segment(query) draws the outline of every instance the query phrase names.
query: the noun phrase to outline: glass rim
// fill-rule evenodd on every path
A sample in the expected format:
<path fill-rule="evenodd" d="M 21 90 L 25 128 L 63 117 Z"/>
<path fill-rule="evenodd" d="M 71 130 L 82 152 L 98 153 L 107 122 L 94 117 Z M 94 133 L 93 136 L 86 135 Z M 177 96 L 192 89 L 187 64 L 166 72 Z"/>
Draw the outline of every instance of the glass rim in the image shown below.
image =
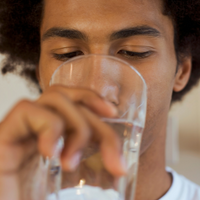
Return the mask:
<path fill-rule="evenodd" d="M 147 91 L 147 86 L 145 81 L 143 77 L 137 69 L 129 63 L 121 59 L 114 56 L 103 54 L 90 54 L 86 55 L 83 55 L 77 56 L 68 60 L 64 62 L 56 68 L 56 69 L 53 73 L 50 80 L 49 85 L 49 86 L 53 85 L 51 83 L 53 78 L 59 69 L 64 65 L 71 62 L 82 59 L 82 58 L 93 57 L 105 57 L 113 60 L 118 61 L 128 66 L 133 70 L 134 70 L 136 74 L 140 77 L 143 83 L 145 91 L 146 89 Z"/>

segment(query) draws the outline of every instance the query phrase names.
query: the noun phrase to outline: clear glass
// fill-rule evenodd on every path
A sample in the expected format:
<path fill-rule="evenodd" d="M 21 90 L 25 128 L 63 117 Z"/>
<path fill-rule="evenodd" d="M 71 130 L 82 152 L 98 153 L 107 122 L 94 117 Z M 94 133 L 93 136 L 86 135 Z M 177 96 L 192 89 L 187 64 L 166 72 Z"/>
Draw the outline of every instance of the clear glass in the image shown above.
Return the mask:
<path fill-rule="evenodd" d="M 120 137 L 124 156 L 128 166 L 128 171 L 127 175 L 119 178 L 112 175 L 106 170 L 102 161 L 98 146 L 91 141 L 87 148 L 84 149 L 83 156 L 79 165 L 75 172 L 71 173 L 62 171 L 59 160 L 59 156 L 46 160 L 45 166 L 48 166 L 47 179 L 47 192 L 46 199 L 49 200 L 133 200 L 135 188 L 140 145 L 145 122 L 146 112 L 146 104 L 147 98 L 145 81 L 138 71 L 128 63 L 115 57 L 104 55 L 87 55 L 76 57 L 65 62 L 57 68 L 51 78 L 50 85 L 59 84 L 69 87 L 87 88 L 93 90 L 103 97 L 107 100 L 115 104 L 118 110 L 119 118 L 102 118 L 103 121 L 111 126 Z M 59 152 L 64 144 L 64 143 L 61 137 L 58 147 Z"/>

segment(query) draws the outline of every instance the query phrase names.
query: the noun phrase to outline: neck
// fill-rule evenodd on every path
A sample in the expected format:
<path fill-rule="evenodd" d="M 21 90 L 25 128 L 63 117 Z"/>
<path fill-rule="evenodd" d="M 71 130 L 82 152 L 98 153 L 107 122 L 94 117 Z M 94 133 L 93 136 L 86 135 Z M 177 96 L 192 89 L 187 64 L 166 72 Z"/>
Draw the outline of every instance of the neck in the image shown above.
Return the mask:
<path fill-rule="evenodd" d="M 140 156 L 138 172 L 137 183 L 135 200 L 157 200 L 163 196 L 169 189 L 172 183 L 171 176 L 166 172 L 165 167 L 165 146 L 166 128 L 166 124 L 159 133 L 159 134 L 149 148 Z"/>

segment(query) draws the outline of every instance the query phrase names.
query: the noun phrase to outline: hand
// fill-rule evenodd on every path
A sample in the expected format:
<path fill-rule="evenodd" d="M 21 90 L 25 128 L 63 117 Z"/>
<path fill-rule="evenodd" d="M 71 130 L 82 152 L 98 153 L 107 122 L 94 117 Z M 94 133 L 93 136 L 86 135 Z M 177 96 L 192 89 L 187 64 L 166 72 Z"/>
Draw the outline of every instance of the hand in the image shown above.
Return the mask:
<path fill-rule="evenodd" d="M 117 113 L 116 109 L 111 103 L 107 102 L 91 90 L 74 88 L 69 88 L 57 85 L 58 86 L 53 86 L 46 90 L 37 101 L 33 102 L 25 100 L 17 104 L 2 122 L 0 125 L 0 187 L 4 185 L 10 176 L 12 178 L 12 182 L 17 192 L 18 182 L 18 175 L 22 174 L 21 172 L 27 164 L 33 162 L 39 153 L 46 157 L 46 156 L 51 157 L 54 155 L 54 149 L 60 136 L 64 136 L 66 139 L 64 148 L 61 155 L 61 161 L 63 169 L 67 171 L 71 171 L 75 169 L 79 162 L 82 149 L 87 146 L 89 140 L 93 137 L 99 142 L 100 149 L 105 167 L 112 175 L 119 176 L 125 174 L 126 171 L 124 165 L 121 155 L 121 149 L 119 139 L 113 130 L 108 125 L 101 121 L 99 117 L 115 117 Z M 0 197 L 6 200 L 8 199 Z"/>

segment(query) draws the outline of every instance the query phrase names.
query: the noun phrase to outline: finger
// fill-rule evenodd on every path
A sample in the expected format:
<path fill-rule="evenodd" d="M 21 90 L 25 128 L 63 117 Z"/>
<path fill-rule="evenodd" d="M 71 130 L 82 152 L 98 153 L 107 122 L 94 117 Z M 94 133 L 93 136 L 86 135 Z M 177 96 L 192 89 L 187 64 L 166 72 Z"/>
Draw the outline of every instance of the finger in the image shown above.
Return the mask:
<path fill-rule="evenodd" d="M 64 165 L 65 165 L 65 169 L 71 170 L 74 169 L 77 160 L 80 155 L 76 153 L 78 152 L 86 146 L 90 137 L 91 132 L 87 122 L 84 118 L 84 117 L 77 108 L 76 104 L 75 104 L 65 96 L 61 93 L 53 91 L 50 92 L 46 93 L 36 102 L 39 104 L 43 106 L 47 106 L 52 109 L 56 112 L 60 114 L 65 121 L 66 127 L 66 132 L 65 134 L 67 139 L 66 140 L 65 146 L 69 147 L 67 151 L 67 153 L 65 153 L 66 161 Z"/>
<path fill-rule="evenodd" d="M 92 110 L 92 111 L 101 116 L 108 117 L 116 117 L 117 115 L 117 110 L 115 106 L 111 103 L 107 101 L 101 97 L 96 92 L 89 89 L 79 88 L 71 88 L 64 86 L 58 85 L 54 85 L 49 88 L 49 91 L 53 91 L 57 90 L 58 91 L 64 95 L 72 101 L 84 104 L 86 106 Z"/>
<path fill-rule="evenodd" d="M 5 161 L 7 162 L 9 167 L 11 162 L 16 161 L 16 166 L 23 162 L 24 158 L 28 156 L 32 151 L 27 146 L 28 151 L 24 151 L 22 143 L 27 144 L 26 141 L 30 138 L 38 138 L 38 142 L 39 150 L 43 155 L 48 156 L 52 156 L 53 149 L 57 141 L 60 136 L 64 131 L 64 126 L 63 119 L 57 115 L 46 109 L 31 102 L 27 101 L 23 101 L 16 105 L 15 107 L 7 116 L 3 121 L 0 126 L 0 148 L 2 148 L 0 152 L 1 153 L 0 158 L 0 166 L 6 166 Z"/>
<path fill-rule="evenodd" d="M 0 141 L 0 172 L 8 173 L 10 173 L 8 174 L 16 172 L 19 169 L 25 164 L 32 158 L 38 154 L 37 148 L 37 144 L 35 140 L 30 139 L 30 140 L 25 143 L 21 144 L 13 144 L 7 143 Z"/>
<path fill-rule="evenodd" d="M 94 114 L 84 107 L 80 105 L 80 109 L 83 114 L 92 128 L 92 129 L 96 135 L 100 143 L 100 147 L 104 164 L 107 170 L 112 174 L 116 176 L 120 176 L 125 174 L 126 172 L 126 167 L 121 155 L 121 148 L 120 141 L 118 137 L 111 127 L 103 122 Z M 76 142 L 76 138 L 70 138 L 70 140 L 63 151 L 62 157 L 62 161 L 66 163 L 65 159 L 68 159 L 65 157 L 71 146 L 71 145 L 75 143 Z M 80 151 L 77 151 L 74 158 L 77 165 L 79 161 L 81 155 Z"/>

